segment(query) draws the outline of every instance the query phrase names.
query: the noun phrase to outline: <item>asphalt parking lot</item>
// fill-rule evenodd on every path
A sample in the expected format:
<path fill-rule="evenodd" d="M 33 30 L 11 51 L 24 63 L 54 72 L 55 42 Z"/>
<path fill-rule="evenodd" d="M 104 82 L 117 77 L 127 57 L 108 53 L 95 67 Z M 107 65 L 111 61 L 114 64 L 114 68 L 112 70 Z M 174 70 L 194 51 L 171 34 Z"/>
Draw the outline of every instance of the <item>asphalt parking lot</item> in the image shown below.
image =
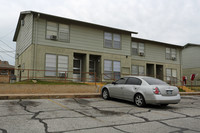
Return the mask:
<path fill-rule="evenodd" d="M 86 98 L 52 99 L 36 99 L 30 100 L 26 99 L 22 100 L 0 100 L 0 132 L 5 133 L 66 133 L 74 133 L 78 132 L 85 133 L 94 133 L 92 132 L 101 133 L 103 132 L 108 133 L 127 133 L 131 132 L 138 133 L 163 133 L 174 132 L 195 133 L 200 132 L 200 96 L 184 96 L 179 104 L 171 105 L 164 107 L 149 105 L 145 108 L 141 108 L 137 107 L 130 102 L 123 101 L 114 99 L 112 100 L 106 101 L 100 98 Z"/>

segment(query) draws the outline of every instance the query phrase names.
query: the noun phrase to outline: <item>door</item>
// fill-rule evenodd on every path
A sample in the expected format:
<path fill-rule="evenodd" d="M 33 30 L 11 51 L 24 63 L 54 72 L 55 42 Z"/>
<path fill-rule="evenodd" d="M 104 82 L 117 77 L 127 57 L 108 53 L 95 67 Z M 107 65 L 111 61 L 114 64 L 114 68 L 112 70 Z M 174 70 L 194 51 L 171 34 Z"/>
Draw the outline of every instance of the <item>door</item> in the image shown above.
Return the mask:
<path fill-rule="evenodd" d="M 74 59 L 73 64 L 73 81 L 78 81 L 76 82 L 81 81 L 81 59 Z"/>
<path fill-rule="evenodd" d="M 133 77 L 129 77 L 131 78 L 128 78 L 126 83 L 123 87 L 124 93 L 124 99 L 131 101 L 133 101 L 133 97 L 138 90 L 140 89 L 142 81 L 140 79 Z"/>
<path fill-rule="evenodd" d="M 122 78 L 118 80 L 112 84 L 109 88 L 110 93 L 111 97 L 113 97 L 123 99 L 124 91 L 123 93 L 124 89 L 123 91 L 124 85 L 125 83 L 127 78 Z"/>
<path fill-rule="evenodd" d="M 95 80 L 95 73 L 96 69 L 95 71 L 96 64 L 94 60 L 90 60 L 89 63 L 89 73 L 90 71 L 89 76 L 89 80 L 90 82 L 94 82 Z"/>

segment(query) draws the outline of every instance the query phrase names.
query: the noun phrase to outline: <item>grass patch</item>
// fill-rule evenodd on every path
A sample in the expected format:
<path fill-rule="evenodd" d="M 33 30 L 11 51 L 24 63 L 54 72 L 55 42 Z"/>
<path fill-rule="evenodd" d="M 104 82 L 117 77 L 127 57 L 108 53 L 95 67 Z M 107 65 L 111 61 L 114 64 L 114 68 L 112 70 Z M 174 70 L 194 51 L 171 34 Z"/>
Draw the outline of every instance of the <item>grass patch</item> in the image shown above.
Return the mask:
<path fill-rule="evenodd" d="M 185 90 L 183 90 L 183 89 L 178 87 L 180 93 L 181 92 L 185 92 Z"/>
<path fill-rule="evenodd" d="M 35 80 L 24 80 L 26 81 L 17 82 L 12 84 L 36 84 L 51 85 L 89 85 L 85 83 L 74 82 L 70 81 L 65 82 L 61 81 L 49 81 Z"/>
<path fill-rule="evenodd" d="M 200 92 L 200 87 L 187 87 L 190 88 L 192 90 L 194 90 L 196 92 Z"/>

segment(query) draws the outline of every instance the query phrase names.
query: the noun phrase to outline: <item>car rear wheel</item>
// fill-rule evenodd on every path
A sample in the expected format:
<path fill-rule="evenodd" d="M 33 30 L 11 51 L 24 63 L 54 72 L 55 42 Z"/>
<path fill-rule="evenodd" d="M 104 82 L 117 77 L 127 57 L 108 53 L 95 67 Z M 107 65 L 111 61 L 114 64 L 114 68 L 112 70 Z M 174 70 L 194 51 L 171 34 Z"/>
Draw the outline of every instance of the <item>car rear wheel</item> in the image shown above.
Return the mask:
<path fill-rule="evenodd" d="M 134 97 L 134 101 L 136 105 L 136 106 L 141 107 L 145 106 L 146 105 L 144 97 L 140 94 L 136 94 L 135 99 Z"/>
<path fill-rule="evenodd" d="M 103 89 L 102 96 L 102 98 L 106 100 L 110 99 L 109 93 L 107 89 Z"/>

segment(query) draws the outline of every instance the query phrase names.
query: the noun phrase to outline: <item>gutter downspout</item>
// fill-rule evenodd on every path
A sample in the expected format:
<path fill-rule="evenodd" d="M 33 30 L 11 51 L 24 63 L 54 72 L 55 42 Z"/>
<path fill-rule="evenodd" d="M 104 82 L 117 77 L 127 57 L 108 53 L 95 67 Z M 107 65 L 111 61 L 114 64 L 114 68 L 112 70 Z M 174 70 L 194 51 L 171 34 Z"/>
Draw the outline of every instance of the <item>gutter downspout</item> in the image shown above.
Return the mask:
<path fill-rule="evenodd" d="M 38 30 L 38 22 L 40 15 L 41 14 L 37 14 L 36 18 L 34 22 L 35 23 L 34 26 L 35 24 L 34 30 L 35 28 L 35 40 L 34 38 L 35 42 L 34 45 L 34 49 L 33 64 L 33 79 L 36 79 L 36 70 L 35 72 L 37 65 L 37 51 L 38 37 L 38 32 L 37 34 Z"/>

